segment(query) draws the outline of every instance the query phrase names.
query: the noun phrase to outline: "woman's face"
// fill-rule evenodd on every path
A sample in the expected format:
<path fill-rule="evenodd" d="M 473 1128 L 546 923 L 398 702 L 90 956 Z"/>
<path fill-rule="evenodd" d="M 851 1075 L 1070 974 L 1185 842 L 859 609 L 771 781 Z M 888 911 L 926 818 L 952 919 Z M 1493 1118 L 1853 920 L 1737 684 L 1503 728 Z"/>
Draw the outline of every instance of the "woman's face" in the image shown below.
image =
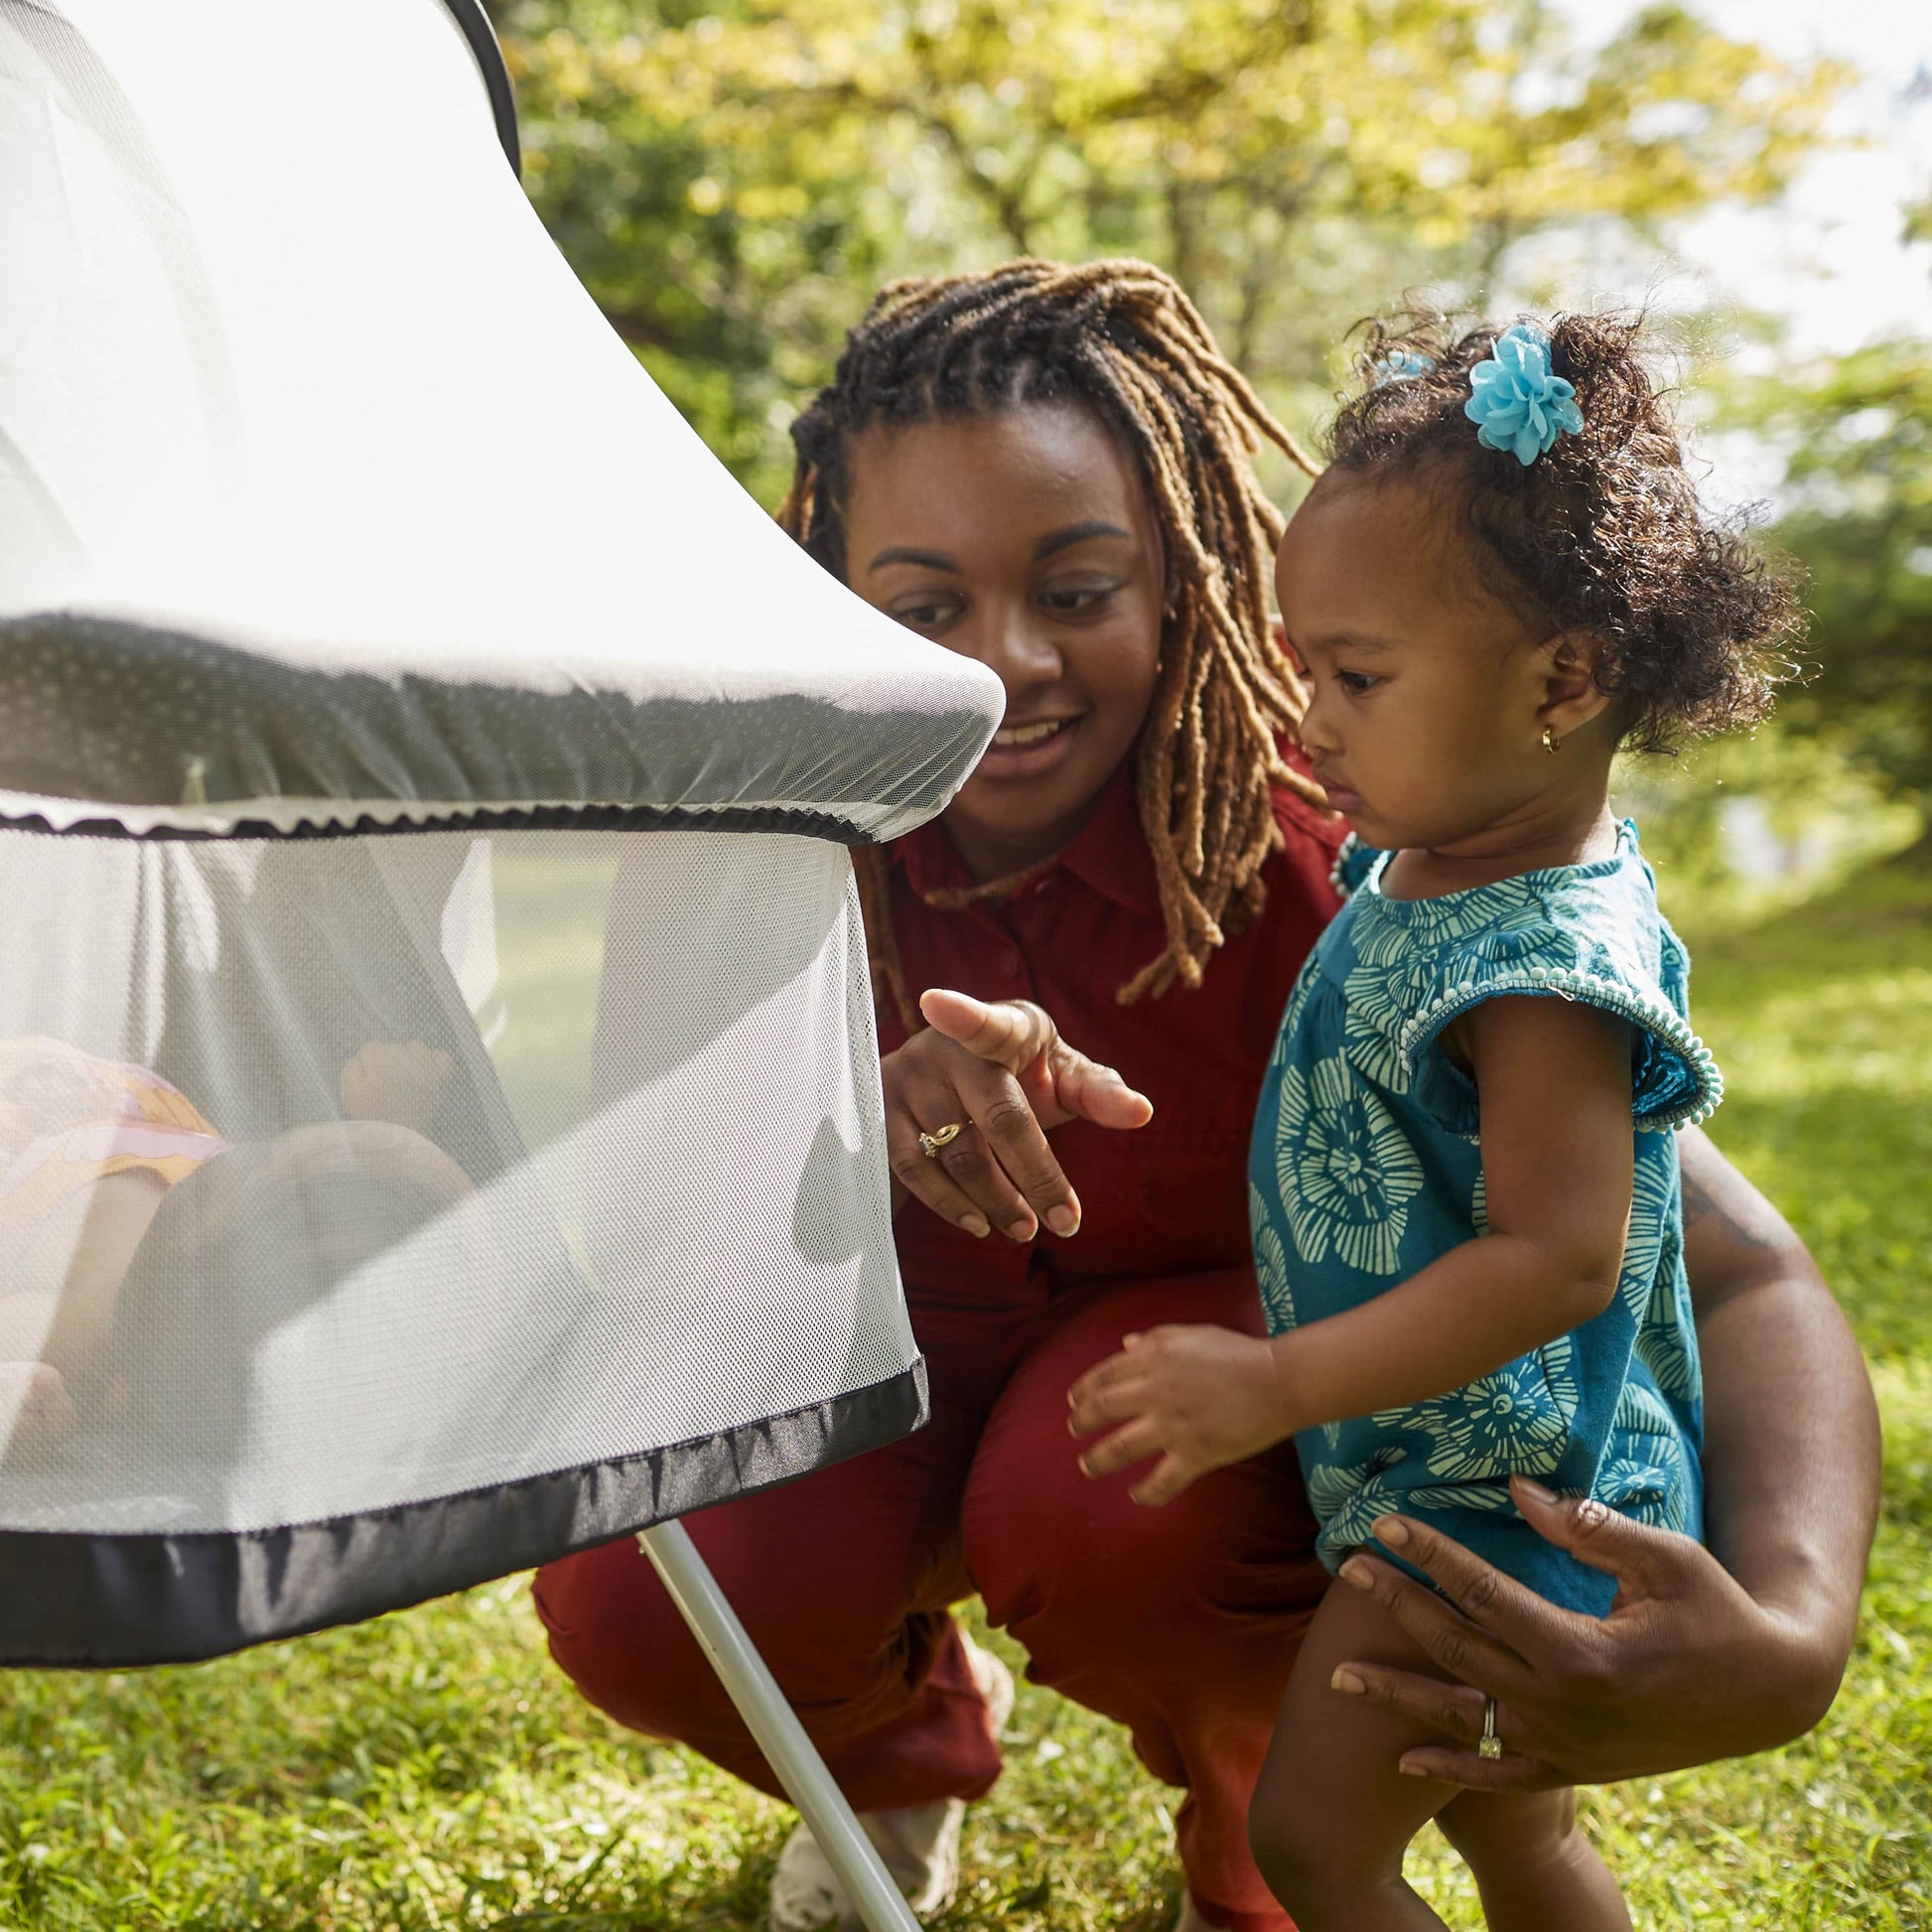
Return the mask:
<path fill-rule="evenodd" d="M 1096 419 L 1079 408 L 1028 406 L 987 418 L 868 430 L 851 449 L 846 533 L 850 587 L 897 621 L 995 670 L 1007 690 L 1004 725 L 943 820 L 962 859 L 977 879 L 997 878 L 1049 856 L 1073 838 L 1136 739 L 1152 699 L 1162 646 L 1165 565 L 1159 529 L 1135 465 Z"/>

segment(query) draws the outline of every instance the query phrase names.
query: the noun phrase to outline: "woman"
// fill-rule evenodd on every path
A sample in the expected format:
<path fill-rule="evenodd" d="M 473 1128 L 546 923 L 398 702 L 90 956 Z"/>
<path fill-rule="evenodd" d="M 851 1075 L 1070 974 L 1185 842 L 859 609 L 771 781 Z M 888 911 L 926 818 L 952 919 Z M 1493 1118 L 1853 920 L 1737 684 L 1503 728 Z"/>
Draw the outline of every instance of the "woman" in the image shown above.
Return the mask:
<path fill-rule="evenodd" d="M 1007 724 L 943 820 L 860 861 L 879 1006 L 892 1164 L 908 1201 L 897 1220 L 901 1269 L 932 1383 L 933 1422 L 905 1443 L 691 1520 L 691 1531 L 918 1908 L 949 1892 L 962 1808 L 998 1777 L 999 1670 L 967 1647 L 947 1608 L 972 1590 L 1030 1652 L 1032 1676 L 1128 1725 L 1151 1771 L 1189 1790 L 1176 1824 L 1188 1891 L 1180 1927 L 1286 1932 L 1247 1851 L 1246 1809 L 1297 1640 L 1325 1583 L 1293 1454 L 1221 1469 L 1158 1512 L 1080 1474 L 1066 1427 L 1066 1389 L 1132 1331 L 1178 1319 L 1259 1328 L 1244 1196 L 1249 1117 L 1290 983 L 1335 900 L 1326 879 L 1337 836 L 1310 779 L 1284 757 L 1303 698 L 1270 637 L 1268 584 L 1281 524 L 1251 469 L 1261 437 L 1298 457 L 1168 278 L 1140 264 L 1014 264 L 990 274 L 889 288 L 851 338 L 834 381 L 801 418 L 786 525 L 825 566 L 900 622 L 994 667 L 1008 687 Z M 1467 1782 L 1593 1781 L 1764 1747 L 1802 1731 L 1827 1706 L 1848 1652 L 1876 1489 L 1875 1422 L 1856 1347 L 1793 1235 L 1700 1136 L 1685 1137 L 1690 1261 L 1707 1360 L 1712 1552 L 1561 1505 L 1538 1528 L 1623 1577 L 1623 1604 L 1601 1625 L 1522 1602 L 1472 1559 L 1418 1533 L 1414 1551 L 1462 1610 L 1379 1567 L 1378 1587 L 1458 1686 L 1360 1669 L 1345 1684 L 1430 1719 L 1451 1739 L 1426 1767 Z M 624 1542 L 549 1567 L 536 1587 L 555 1657 L 599 1707 L 637 1729 L 684 1740 L 767 1791 L 777 1788 L 636 1550 Z M 771 1924 L 788 1932 L 846 1909 L 802 1830 L 779 1861 Z M 1482 1760 L 1470 1747 L 1491 1695 L 1507 1754 Z"/>

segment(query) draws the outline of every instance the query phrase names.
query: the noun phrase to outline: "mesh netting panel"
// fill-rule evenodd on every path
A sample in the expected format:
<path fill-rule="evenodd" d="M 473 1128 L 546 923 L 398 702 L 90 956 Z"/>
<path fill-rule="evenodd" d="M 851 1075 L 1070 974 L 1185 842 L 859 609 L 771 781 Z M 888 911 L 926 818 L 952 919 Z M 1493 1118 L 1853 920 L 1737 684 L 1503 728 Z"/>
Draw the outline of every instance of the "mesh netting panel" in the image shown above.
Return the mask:
<path fill-rule="evenodd" d="M 0 933 L 0 1531 L 247 1532 L 422 1502 L 714 1436 L 899 1376 L 915 1358 L 895 1272 L 863 946 L 848 855 L 812 839 L 686 832 L 144 842 L 0 830 L 7 916 Z"/>

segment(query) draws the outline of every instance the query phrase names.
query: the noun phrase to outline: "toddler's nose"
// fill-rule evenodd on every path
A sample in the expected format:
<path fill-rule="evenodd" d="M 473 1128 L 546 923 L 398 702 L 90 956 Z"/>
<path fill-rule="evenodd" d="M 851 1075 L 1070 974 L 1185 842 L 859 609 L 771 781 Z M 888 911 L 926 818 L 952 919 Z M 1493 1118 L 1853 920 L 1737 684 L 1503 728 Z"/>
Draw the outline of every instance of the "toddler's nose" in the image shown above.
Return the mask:
<path fill-rule="evenodd" d="M 1312 699 L 1299 727 L 1298 735 L 1305 750 L 1312 757 L 1336 754 L 1340 749 L 1340 739 L 1334 714 L 1318 696 Z"/>

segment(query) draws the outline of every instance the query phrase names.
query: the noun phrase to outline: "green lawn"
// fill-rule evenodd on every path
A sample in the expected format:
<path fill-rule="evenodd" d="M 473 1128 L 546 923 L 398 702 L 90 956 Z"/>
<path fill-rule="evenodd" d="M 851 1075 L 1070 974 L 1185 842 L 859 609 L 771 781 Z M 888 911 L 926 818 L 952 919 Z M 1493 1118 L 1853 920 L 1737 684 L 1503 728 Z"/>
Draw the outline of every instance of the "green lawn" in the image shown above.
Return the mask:
<path fill-rule="evenodd" d="M 331 1927 L 752 1928 L 789 1814 L 735 1788 L 695 1758 L 621 1735 L 579 1705 L 546 1662 L 523 1585 L 512 1581 L 374 1624 L 185 1671 L 12 1678 L 0 1724 L 0 1928 Z M 1647 1927 L 1932 1927 L 1932 1328 L 1922 1292 L 1932 1244 L 1932 868 L 1897 861 L 1754 929 L 1704 937 L 1698 951 L 1698 1022 L 1727 1070 L 1733 1096 L 1715 1125 L 1722 1143 L 1797 1220 L 1844 1297 L 1873 1360 L 1888 1438 L 1886 1505 L 1860 1647 L 1839 1706 L 1813 1738 L 1782 1753 L 1596 1795 L 1589 1812 Z M 967 1886 L 945 1926 L 1063 1932 L 1115 1926 L 1165 1932 L 1176 1900 L 1165 1792 L 1139 1772 L 1116 1729 L 1042 1693 L 1024 1691 L 1009 1734 L 1010 1775 L 969 1824 Z M 1425 1844 L 1415 1867 L 1454 1926 L 1480 1924 L 1453 1863 Z"/>

